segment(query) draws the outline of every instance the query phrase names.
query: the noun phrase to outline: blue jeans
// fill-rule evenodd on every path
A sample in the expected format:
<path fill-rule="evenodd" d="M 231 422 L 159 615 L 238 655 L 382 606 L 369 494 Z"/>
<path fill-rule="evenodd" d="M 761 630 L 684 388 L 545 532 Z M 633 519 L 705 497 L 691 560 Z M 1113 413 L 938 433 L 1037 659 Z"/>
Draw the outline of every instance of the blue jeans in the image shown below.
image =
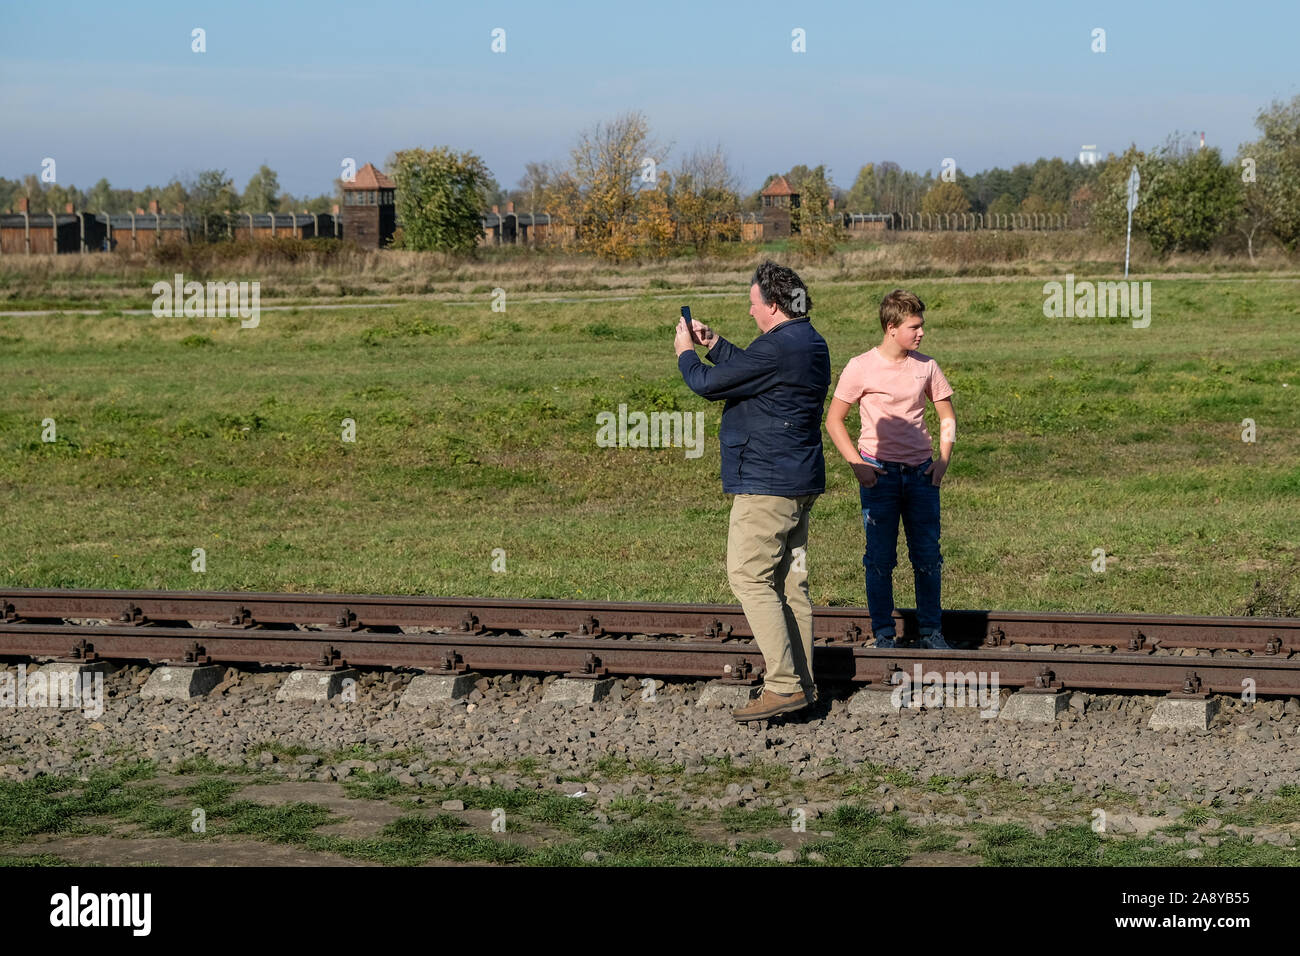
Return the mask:
<path fill-rule="evenodd" d="M 940 488 L 933 485 L 930 477 L 924 474 L 932 459 L 915 466 L 870 459 L 863 455 L 864 460 L 885 469 L 872 488 L 859 487 L 866 541 L 864 560 L 866 591 L 873 632 L 877 638 L 895 636 L 892 574 L 897 564 L 898 527 L 901 516 L 907 542 L 909 558 L 914 570 L 918 629 L 922 636 L 940 630 L 941 618 Z"/>

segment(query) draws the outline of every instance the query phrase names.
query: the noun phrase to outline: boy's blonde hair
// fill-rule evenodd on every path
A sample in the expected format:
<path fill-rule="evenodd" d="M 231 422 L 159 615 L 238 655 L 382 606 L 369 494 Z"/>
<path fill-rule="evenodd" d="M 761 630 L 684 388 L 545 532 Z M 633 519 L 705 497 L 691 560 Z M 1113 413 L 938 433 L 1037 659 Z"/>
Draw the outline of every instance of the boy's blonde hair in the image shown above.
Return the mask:
<path fill-rule="evenodd" d="M 885 296 L 880 307 L 880 320 L 883 332 L 887 332 L 890 327 L 899 327 L 906 317 L 914 315 L 923 317 L 925 305 L 914 293 L 901 289 L 895 289 Z"/>

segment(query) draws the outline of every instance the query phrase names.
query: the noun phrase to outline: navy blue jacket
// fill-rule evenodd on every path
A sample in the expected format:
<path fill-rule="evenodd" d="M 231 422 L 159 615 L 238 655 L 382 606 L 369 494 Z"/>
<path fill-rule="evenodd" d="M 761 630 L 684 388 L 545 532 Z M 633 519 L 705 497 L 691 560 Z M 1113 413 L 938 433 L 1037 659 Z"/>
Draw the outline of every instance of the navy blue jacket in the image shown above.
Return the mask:
<path fill-rule="evenodd" d="M 821 423 L 831 375 L 828 346 L 806 316 L 786 321 L 761 335 L 744 350 L 720 338 L 706 356 L 715 365 L 705 366 L 693 349 L 679 355 L 679 368 L 687 385 L 697 394 L 709 400 L 726 400 L 719 433 L 723 489 L 726 494 L 756 494 L 794 497 L 825 492 L 825 475 Z"/>

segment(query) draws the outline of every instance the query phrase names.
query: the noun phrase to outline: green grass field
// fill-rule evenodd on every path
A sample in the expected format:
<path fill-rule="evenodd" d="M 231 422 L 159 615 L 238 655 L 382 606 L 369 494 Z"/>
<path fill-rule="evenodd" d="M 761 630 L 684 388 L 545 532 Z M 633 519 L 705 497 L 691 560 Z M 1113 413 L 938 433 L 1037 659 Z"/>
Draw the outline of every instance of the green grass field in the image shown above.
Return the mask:
<path fill-rule="evenodd" d="M 804 835 L 792 836 L 790 807 L 728 807 L 720 811 L 683 808 L 673 801 L 619 796 L 603 810 L 553 791 L 493 786 L 407 787 L 386 774 L 364 773 L 343 783 L 350 798 L 388 803 L 404 812 L 371 836 L 348 838 L 316 831 L 341 815 L 318 803 L 299 801 L 268 804 L 250 799 L 244 787 L 265 785 L 271 792 L 283 781 L 266 772 L 227 771 L 199 760 L 181 771 L 189 785 L 167 789 L 153 762 L 124 760 L 119 766 L 78 780 L 48 775 L 24 782 L 0 781 L 0 867 L 77 865 L 56 853 L 17 852 L 17 848 L 42 837 L 73 839 L 89 836 L 173 839 L 166 852 L 168 865 L 205 865 L 210 840 L 292 845 L 304 851 L 392 865 L 418 865 L 432 860 L 546 866 L 759 866 L 780 864 L 749 854 L 795 849 L 793 863 L 839 866 L 957 865 L 966 866 L 1296 866 L 1296 851 L 1221 830 L 1214 844 L 1182 842 L 1185 835 L 1212 818 L 1244 828 L 1293 820 L 1300 805 L 1300 788 L 1285 787 L 1231 810 L 1210 801 L 1173 808 L 1166 825 L 1142 836 L 1102 835 L 1091 829 L 1098 804 L 1115 813 L 1133 811 L 1133 798 L 1119 793 L 1072 798 L 1068 784 L 1023 786 L 983 774 L 921 780 L 868 763 L 838 771 L 815 787 L 835 809 L 806 823 Z M 759 765 L 743 769 L 723 762 L 682 784 L 692 797 L 720 796 L 730 780 L 769 782 L 768 795 L 808 794 L 809 786 L 788 781 L 788 768 Z M 982 803 L 997 822 L 916 823 L 899 810 L 881 811 L 866 794 L 888 781 L 896 800 L 963 817 L 969 800 Z M 618 780 L 627 772 L 615 757 L 602 759 L 593 779 Z M 460 799 L 468 813 L 444 813 L 434 810 L 445 799 Z M 1044 824 L 1039 832 L 1003 818 L 1027 814 Z M 488 813 L 503 814 L 504 832 L 491 833 L 484 820 Z M 206 831 L 192 831 L 194 807 L 205 809 Z M 656 775 L 682 773 L 678 765 L 653 768 Z M 1193 844 L 1203 856 L 1196 861 L 1181 854 Z"/>
<path fill-rule="evenodd" d="M 483 294 L 454 303 L 412 303 L 389 309 L 264 312 L 257 329 L 240 329 L 238 320 L 109 314 L 0 317 L 0 481 L 7 501 L 0 579 L 5 586 L 358 592 L 712 602 L 733 602 L 723 571 L 729 499 L 720 490 L 717 434 L 721 408 L 691 394 L 676 371 L 671 339 L 679 301 L 740 345 L 756 335 L 742 280 L 726 298 L 636 296 L 626 301 L 539 302 L 512 295 L 503 314 Z M 1241 613 L 1257 579 L 1267 584 L 1293 571 L 1300 553 L 1300 302 L 1295 279 L 1153 279 L 1151 327 L 1135 330 L 1128 319 L 1044 318 L 1042 280 L 925 280 L 907 284 L 929 305 L 923 351 L 937 358 L 956 391 L 957 447 L 943 493 L 944 604 L 952 608 Z M 861 517 L 853 478 L 828 440 L 828 489 L 816 506 L 808 556 L 813 599 L 824 604 L 864 604 Z M 879 341 L 878 301 L 895 283 L 813 283 L 813 321 L 830 344 L 834 371 Z M 622 404 L 634 411 L 704 411 L 706 434 L 703 457 L 688 459 L 683 449 L 598 448 L 596 415 Z M 912 606 L 911 573 L 901 539 L 896 603 Z M 341 441 L 344 418 L 356 420 L 356 443 Z M 195 548 L 206 550 L 206 573 L 191 570 Z M 45 418 L 54 419 L 57 442 L 41 441 Z M 1256 442 L 1242 441 L 1243 419 L 1255 421 Z M 1091 570 L 1098 547 L 1107 555 L 1104 573 Z M 494 549 L 504 550 L 505 573 L 493 571 Z"/>

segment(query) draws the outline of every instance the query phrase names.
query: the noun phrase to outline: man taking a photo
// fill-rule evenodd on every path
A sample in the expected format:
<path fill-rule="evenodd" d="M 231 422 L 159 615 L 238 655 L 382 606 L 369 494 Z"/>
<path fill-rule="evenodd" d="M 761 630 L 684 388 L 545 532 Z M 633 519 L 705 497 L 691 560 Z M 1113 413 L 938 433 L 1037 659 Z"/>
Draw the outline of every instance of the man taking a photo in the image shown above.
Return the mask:
<path fill-rule="evenodd" d="M 729 343 L 700 322 L 692 323 L 695 337 L 708 348 L 706 366 L 694 352 L 692 335 L 684 320 L 679 322 L 675 342 L 679 368 L 687 385 L 702 398 L 726 401 L 719 432 L 723 492 L 734 495 L 729 527 L 727 567 L 730 586 L 740 602 L 766 663 L 762 696 L 732 714 L 739 721 L 763 719 L 805 708 L 815 697 L 812 668 L 813 622 L 807 583 L 806 552 L 811 505 L 825 489 L 821 418 L 831 376 L 828 346 L 808 320 L 812 302 L 803 281 L 790 269 L 767 260 L 755 270 L 750 287 L 751 313 L 761 334 L 745 349 Z"/>

